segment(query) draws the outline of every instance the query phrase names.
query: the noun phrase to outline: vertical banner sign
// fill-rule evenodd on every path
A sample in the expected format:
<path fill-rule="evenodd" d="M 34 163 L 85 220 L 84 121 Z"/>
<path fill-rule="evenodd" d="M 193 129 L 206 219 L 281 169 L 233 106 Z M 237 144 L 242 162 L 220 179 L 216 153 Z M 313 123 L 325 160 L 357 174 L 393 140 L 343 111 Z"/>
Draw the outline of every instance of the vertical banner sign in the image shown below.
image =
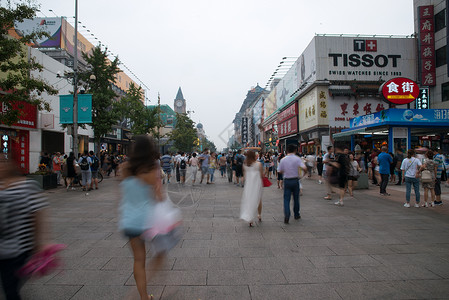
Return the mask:
<path fill-rule="evenodd" d="M 446 45 L 447 45 L 449 45 L 449 8 L 449 0 L 446 0 Z M 447 72 L 447 76 L 449 76 L 449 47 L 447 46 L 446 47 L 446 54 Z"/>
<path fill-rule="evenodd" d="M 430 109 L 430 103 L 429 92 L 429 88 L 420 88 L 420 91 L 418 96 L 416 99 L 415 104 L 415 108 L 418 109 Z"/>
<path fill-rule="evenodd" d="M 248 119 L 247 117 L 243 117 L 242 120 L 241 136 L 242 140 L 242 144 L 246 144 L 248 141 Z"/>
<path fill-rule="evenodd" d="M 426 6 L 419 6 L 418 8 L 419 18 L 418 22 L 419 28 L 419 49 L 420 57 L 419 68 L 421 85 L 426 86 L 435 86 L 436 84 L 435 40 L 434 17 L 434 5 L 428 5 Z"/>
<path fill-rule="evenodd" d="M 60 95 L 60 124 L 73 124 L 73 95 Z"/>
<path fill-rule="evenodd" d="M 78 123 L 92 123 L 92 94 L 78 94 Z"/>

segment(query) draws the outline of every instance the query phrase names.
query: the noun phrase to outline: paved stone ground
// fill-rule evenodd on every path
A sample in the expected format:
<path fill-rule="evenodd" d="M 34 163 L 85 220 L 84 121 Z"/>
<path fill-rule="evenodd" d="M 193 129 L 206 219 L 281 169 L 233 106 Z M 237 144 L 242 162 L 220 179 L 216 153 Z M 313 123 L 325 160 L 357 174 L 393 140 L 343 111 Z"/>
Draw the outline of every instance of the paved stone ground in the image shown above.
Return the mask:
<path fill-rule="evenodd" d="M 355 198 L 345 200 L 345 207 L 335 207 L 331 201 L 322 200 L 326 189 L 314 180 L 305 180 L 301 206 L 302 219 L 283 224 L 282 193 L 275 185 L 264 189 L 262 222 L 253 228 L 238 219 L 242 189 L 218 177 L 215 185 L 181 186 L 171 183 L 168 187 L 172 200 L 182 208 L 185 233 L 181 242 L 171 251 L 164 269 L 149 283 L 149 291 L 158 299 L 254 299 L 449 299 L 449 202 L 439 208 L 403 208 L 404 186 L 389 187 L 390 197 L 379 197 L 377 188 L 355 191 Z M 46 192 L 50 203 L 49 220 L 54 242 L 67 244 L 67 249 L 61 253 L 65 264 L 54 274 L 27 283 L 23 289 L 24 299 L 122 299 L 136 290 L 132 272 L 132 255 L 127 242 L 117 230 L 117 205 L 119 197 L 118 178 L 106 178 L 99 189 L 87 195 L 78 190 L 66 192 L 63 188 Z M 449 199 L 449 188 L 444 188 L 444 201 Z"/>

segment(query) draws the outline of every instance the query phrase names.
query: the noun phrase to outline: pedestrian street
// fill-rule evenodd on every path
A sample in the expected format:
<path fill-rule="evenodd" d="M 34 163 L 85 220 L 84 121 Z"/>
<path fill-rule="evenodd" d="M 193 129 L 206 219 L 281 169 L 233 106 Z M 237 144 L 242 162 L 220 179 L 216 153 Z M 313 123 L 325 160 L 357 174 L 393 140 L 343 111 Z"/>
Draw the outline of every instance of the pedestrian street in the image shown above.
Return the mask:
<path fill-rule="evenodd" d="M 447 299 L 449 294 L 449 188 L 443 187 L 443 206 L 432 208 L 404 208 L 404 186 L 387 187 L 392 196 L 381 198 L 377 187 L 371 185 L 369 190 L 356 190 L 353 198 L 346 197 L 344 207 L 338 207 L 322 198 L 326 195 L 325 185 L 319 185 L 315 179 L 303 179 L 303 194 L 300 199 L 301 207 L 301 219 L 283 223 L 283 192 L 272 178 L 273 186 L 263 189 L 262 221 L 250 228 L 246 222 L 239 220 L 240 200 L 243 189 L 216 174 L 215 184 L 191 184 L 188 171 L 186 185 L 177 184 L 174 177 L 165 187 L 172 201 L 182 209 L 184 235 L 178 245 L 169 253 L 167 262 L 162 269 L 148 284 L 148 291 L 157 299 L 254 299 Z M 128 242 L 117 229 L 117 212 L 119 197 L 119 177 L 107 177 L 97 189 L 86 194 L 79 189 L 67 192 L 64 188 L 46 191 L 50 207 L 47 218 L 53 242 L 66 244 L 67 248 L 61 253 L 63 265 L 53 274 L 27 282 L 22 291 L 23 299 L 46 299 L 128 299 L 136 290 L 133 275 L 133 258 Z"/>

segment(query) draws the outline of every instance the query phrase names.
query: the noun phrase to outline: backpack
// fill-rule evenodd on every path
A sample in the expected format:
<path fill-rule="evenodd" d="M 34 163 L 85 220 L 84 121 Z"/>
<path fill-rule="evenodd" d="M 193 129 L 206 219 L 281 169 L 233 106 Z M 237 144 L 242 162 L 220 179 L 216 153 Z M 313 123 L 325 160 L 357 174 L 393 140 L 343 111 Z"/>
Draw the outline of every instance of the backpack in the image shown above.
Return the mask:
<path fill-rule="evenodd" d="M 98 170 L 99 166 L 99 160 L 95 155 L 93 158 L 93 162 L 91 167 L 92 167 L 93 170 Z"/>
<path fill-rule="evenodd" d="M 243 157 L 242 155 L 238 155 L 236 160 L 237 166 L 243 166 Z"/>
<path fill-rule="evenodd" d="M 183 158 L 181 158 L 180 165 L 180 169 L 186 169 L 186 160 Z"/>
<path fill-rule="evenodd" d="M 88 157 L 83 157 L 81 161 L 80 166 L 81 170 L 89 170 L 89 164 L 87 158 Z"/>

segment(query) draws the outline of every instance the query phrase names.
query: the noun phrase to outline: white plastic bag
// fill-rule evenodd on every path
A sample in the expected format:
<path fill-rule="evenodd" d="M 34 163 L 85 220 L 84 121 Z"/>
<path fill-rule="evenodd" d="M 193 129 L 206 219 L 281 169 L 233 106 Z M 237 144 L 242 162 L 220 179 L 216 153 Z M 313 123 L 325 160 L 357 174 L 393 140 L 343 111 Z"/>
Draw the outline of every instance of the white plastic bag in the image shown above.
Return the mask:
<path fill-rule="evenodd" d="M 182 222 L 181 210 L 172 203 L 167 195 L 165 200 L 156 204 L 152 216 L 152 220 L 148 220 L 148 223 L 151 224 L 150 228 L 141 235 L 144 240 L 151 241 L 150 247 L 153 254 L 169 251 L 171 249 L 179 242 L 182 236 L 180 226 Z"/>

